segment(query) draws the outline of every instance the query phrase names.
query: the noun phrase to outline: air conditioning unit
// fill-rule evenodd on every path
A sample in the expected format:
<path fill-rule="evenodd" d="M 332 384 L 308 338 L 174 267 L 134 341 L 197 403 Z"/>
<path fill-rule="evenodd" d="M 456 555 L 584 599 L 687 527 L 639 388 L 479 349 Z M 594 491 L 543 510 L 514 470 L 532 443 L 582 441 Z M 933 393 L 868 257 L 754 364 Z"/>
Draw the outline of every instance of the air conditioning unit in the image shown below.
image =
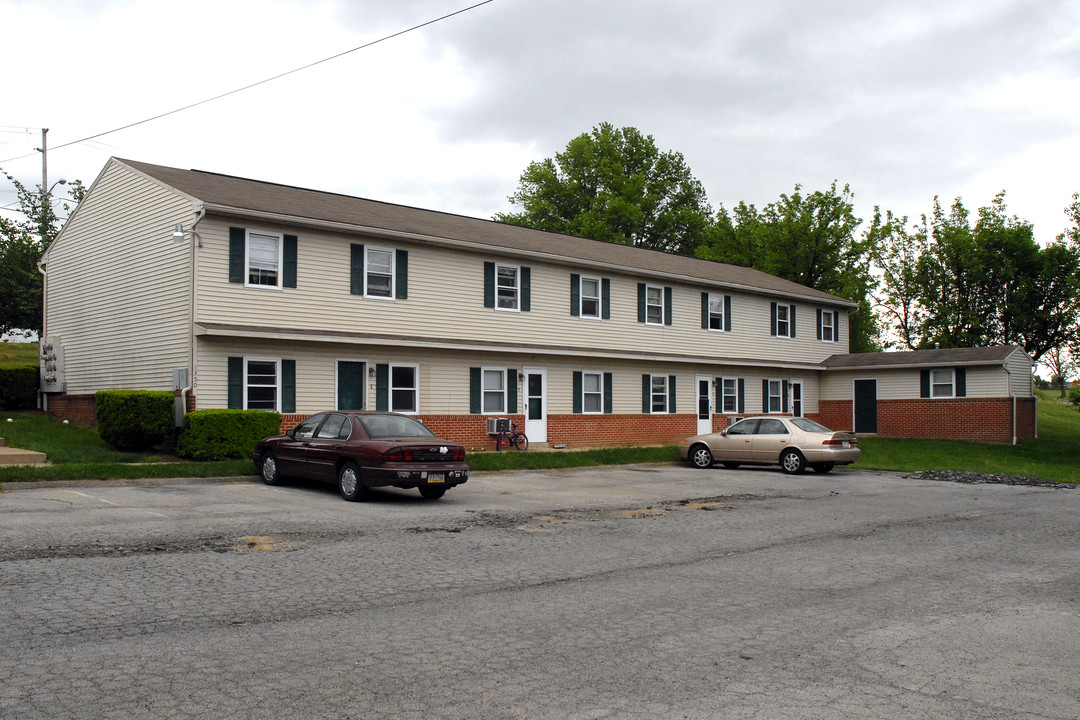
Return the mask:
<path fill-rule="evenodd" d="M 728 426 L 730 426 L 737 422 L 738 422 L 744 419 L 743 417 L 728 416 Z"/>
<path fill-rule="evenodd" d="M 509 418 L 498 418 L 492 417 L 487 419 L 487 433 L 491 435 L 510 430 L 510 422 Z"/>

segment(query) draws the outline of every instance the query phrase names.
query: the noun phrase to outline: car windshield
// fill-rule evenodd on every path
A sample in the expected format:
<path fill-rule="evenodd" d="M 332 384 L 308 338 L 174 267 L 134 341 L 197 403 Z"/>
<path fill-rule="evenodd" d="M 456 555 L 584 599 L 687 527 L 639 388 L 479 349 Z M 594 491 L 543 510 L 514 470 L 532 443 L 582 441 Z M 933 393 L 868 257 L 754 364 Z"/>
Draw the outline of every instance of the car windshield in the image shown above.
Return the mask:
<path fill-rule="evenodd" d="M 411 418 L 398 415 L 366 415 L 358 417 L 366 430 L 369 437 L 373 439 L 392 438 L 429 438 L 434 437 L 433 433 L 421 423 Z"/>
<path fill-rule="evenodd" d="M 798 417 L 790 419 L 791 422 L 801 429 L 808 432 L 827 433 L 833 432 L 832 430 L 814 421 L 805 418 Z"/>

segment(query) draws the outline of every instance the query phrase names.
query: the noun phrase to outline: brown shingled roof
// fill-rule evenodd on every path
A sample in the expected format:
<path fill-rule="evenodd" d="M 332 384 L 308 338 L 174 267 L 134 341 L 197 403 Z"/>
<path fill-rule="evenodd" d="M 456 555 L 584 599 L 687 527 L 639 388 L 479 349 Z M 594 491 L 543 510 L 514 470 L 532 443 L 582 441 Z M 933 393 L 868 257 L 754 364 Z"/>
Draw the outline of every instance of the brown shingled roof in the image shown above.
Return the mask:
<path fill-rule="evenodd" d="M 934 366 L 948 366 L 986 364 L 1002 364 L 1014 352 L 1024 352 L 1022 348 L 1013 345 L 1004 346 L 919 350 L 913 351 L 851 354 L 840 354 L 829 357 L 822 364 L 829 369 L 841 369 Z"/>
<path fill-rule="evenodd" d="M 211 206 L 212 211 L 227 213 L 228 209 L 269 213 L 298 219 L 355 226 L 360 232 L 365 228 L 380 229 L 422 237 L 467 242 L 481 250 L 488 248 L 495 252 L 540 253 L 555 261 L 595 263 L 635 271 L 651 276 L 673 276 L 760 294 L 799 298 L 828 305 L 853 308 L 857 305 L 849 300 L 788 281 L 754 269 L 629 246 L 520 227 L 492 221 L 376 201 L 350 196 L 265 182 L 196 170 L 184 170 L 127 160 L 115 159 L 139 172 Z"/>

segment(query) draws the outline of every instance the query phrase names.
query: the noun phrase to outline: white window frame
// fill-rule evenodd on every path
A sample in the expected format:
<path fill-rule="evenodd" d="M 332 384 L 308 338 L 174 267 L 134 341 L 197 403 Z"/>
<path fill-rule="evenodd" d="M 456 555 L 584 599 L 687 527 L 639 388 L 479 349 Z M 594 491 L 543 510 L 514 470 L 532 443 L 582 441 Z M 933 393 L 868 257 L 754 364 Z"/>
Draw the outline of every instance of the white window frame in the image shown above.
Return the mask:
<path fill-rule="evenodd" d="M 836 328 L 833 323 L 837 316 L 830 310 L 821 310 L 821 330 L 822 342 L 829 342 L 833 343 L 837 342 L 837 335 Z M 830 338 L 826 338 L 826 331 L 829 331 Z"/>
<path fill-rule="evenodd" d="M 267 290 L 278 290 L 282 289 L 283 269 L 283 254 L 284 238 L 282 234 L 258 230 L 246 229 L 245 234 L 245 248 L 244 281 L 245 287 Z M 276 284 L 251 283 L 252 260 L 251 255 L 251 241 L 253 236 L 258 236 L 258 239 L 276 240 L 276 265 L 274 269 L 276 276 Z"/>
<path fill-rule="evenodd" d="M 738 378 L 728 377 L 723 377 L 721 380 L 721 407 L 720 412 L 723 414 L 738 414 Z M 731 384 L 730 393 L 728 387 L 729 382 Z M 730 399 L 730 410 L 728 405 Z"/>
<path fill-rule="evenodd" d="M 661 286 L 646 284 L 645 289 L 645 325 L 664 326 L 665 322 L 665 287 Z M 659 308 L 659 318 L 656 322 L 650 319 L 650 309 Z M 659 303 L 650 303 L 650 291 L 658 291 Z"/>
<path fill-rule="evenodd" d="M 582 370 L 581 375 L 582 380 L 581 385 L 582 396 L 581 399 L 581 406 L 582 414 L 604 414 L 604 395 L 605 391 L 604 382 L 604 373 L 596 371 L 586 371 Z M 588 382 L 588 378 L 596 378 L 597 389 L 591 391 L 587 388 Z M 589 409 L 587 401 L 591 397 L 595 398 L 597 405 L 597 409 L 593 410 Z"/>
<path fill-rule="evenodd" d="M 414 415 L 419 414 L 420 387 L 419 364 L 401 363 L 391 363 L 388 367 L 388 376 L 387 380 L 388 388 L 387 406 L 391 412 Z M 407 388 L 403 386 L 399 388 L 394 385 L 394 371 L 399 368 L 411 368 L 413 371 L 413 386 Z M 395 406 L 395 389 L 406 390 L 411 390 L 413 394 L 413 409 L 400 409 Z"/>
<path fill-rule="evenodd" d="M 501 263 L 495 263 L 494 273 L 495 293 L 495 309 L 507 312 L 520 312 L 521 288 L 521 266 Z M 500 284 L 500 270 L 514 270 L 514 282 L 513 286 Z M 503 306 L 501 290 L 508 287 L 512 292 L 513 302 L 512 306 Z"/>
<path fill-rule="evenodd" d="M 669 412 L 668 399 L 669 395 L 668 378 L 668 374 L 650 374 L 650 414 L 665 414 Z M 658 397 L 662 398 L 662 409 L 657 409 L 657 403 Z M 658 393 L 657 380 L 661 380 L 662 390 Z"/>
<path fill-rule="evenodd" d="M 955 369 L 930 369 L 930 398 L 954 398 L 956 385 Z M 943 374 L 947 373 L 949 378 L 949 383 L 941 382 L 936 379 L 939 373 Z M 938 393 L 936 388 L 946 386 L 947 383 L 948 389 L 948 394 Z"/>
<path fill-rule="evenodd" d="M 602 278 L 582 275 L 579 279 L 579 317 L 592 320 L 598 320 L 602 318 Z M 586 295 L 585 288 L 585 282 L 595 282 L 596 286 L 596 295 Z M 595 301 L 596 306 L 594 313 L 587 313 L 585 306 L 587 300 Z"/>
<path fill-rule="evenodd" d="M 790 338 L 790 327 L 791 323 L 790 312 L 791 310 L 790 305 L 778 302 L 776 305 L 776 337 L 786 338 Z M 781 332 L 781 323 L 783 323 L 783 332 Z M 781 316 L 782 312 L 784 316 L 782 320 Z"/>
<path fill-rule="evenodd" d="M 725 296 L 722 294 L 708 293 L 708 330 L 712 332 L 724 332 L 725 322 Z M 719 312 L 715 313 L 713 309 L 713 304 L 716 299 L 719 303 Z M 718 323 L 719 327 L 714 328 L 713 325 L 714 318 L 718 318 Z"/>
<path fill-rule="evenodd" d="M 481 367 L 481 406 L 482 414 L 505 414 L 507 406 L 508 386 L 507 369 L 495 367 Z M 501 388 L 488 389 L 487 384 L 488 374 L 499 375 Z M 492 409 L 488 409 L 488 397 L 499 397 L 499 407 Z"/>
<path fill-rule="evenodd" d="M 779 379 L 771 378 L 768 381 L 768 414 L 783 414 L 783 380 Z"/>
<path fill-rule="evenodd" d="M 369 299 L 394 301 L 395 297 L 396 267 L 396 251 L 392 248 L 381 246 L 371 246 L 364 244 L 364 290 L 363 297 Z M 380 295 L 371 293 L 369 289 L 369 278 L 372 274 L 383 275 L 385 273 L 372 273 L 371 254 L 374 252 L 390 254 L 390 266 L 388 295 Z"/>
<path fill-rule="evenodd" d="M 340 364 L 344 362 L 363 364 L 364 368 L 363 394 L 362 403 L 363 405 L 362 410 L 367 410 L 369 406 L 370 373 L 374 366 L 369 364 L 366 359 L 344 357 L 342 358 L 335 358 L 335 383 L 334 387 L 335 399 L 335 411 L 348 412 L 351 410 L 344 410 L 337 406 L 337 399 L 340 392 Z"/>
<path fill-rule="evenodd" d="M 281 359 L 276 357 L 256 356 L 243 356 L 243 409 L 254 409 L 274 411 L 279 411 L 281 407 L 282 382 L 281 371 Z M 249 366 L 253 362 L 259 362 L 274 363 L 274 408 L 250 408 L 249 403 L 249 387 L 270 387 L 263 382 L 256 385 L 249 382 L 250 373 Z"/>

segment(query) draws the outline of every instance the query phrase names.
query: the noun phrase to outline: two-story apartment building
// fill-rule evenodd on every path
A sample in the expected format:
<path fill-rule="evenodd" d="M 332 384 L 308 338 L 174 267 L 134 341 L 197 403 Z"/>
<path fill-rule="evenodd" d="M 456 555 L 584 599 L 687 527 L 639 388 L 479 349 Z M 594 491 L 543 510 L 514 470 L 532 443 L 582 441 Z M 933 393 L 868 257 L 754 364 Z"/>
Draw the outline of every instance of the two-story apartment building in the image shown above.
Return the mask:
<path fill-rule="evenodd" d="M 733 417 L 766 412 L 820 417 L 829 359 L 847 354 L 848 314 L 854 303 L 751 269 L 375 201 L 234 177 L 111 159 L 43 260 L 46 292 L 43 384 L 50 412 L 92 418 L 94 391 L 113 388 L 176 389 L 188 408 L 259 408 L 283 412 L 286 426 L 327 408 L 392 410 L 416 415 L 437 433 L 475 448 L 490 446 L 487 418 L 508 416 L 522 423 L 532 442 L 571 447 L 666 442 L 723 426 Z"/>

